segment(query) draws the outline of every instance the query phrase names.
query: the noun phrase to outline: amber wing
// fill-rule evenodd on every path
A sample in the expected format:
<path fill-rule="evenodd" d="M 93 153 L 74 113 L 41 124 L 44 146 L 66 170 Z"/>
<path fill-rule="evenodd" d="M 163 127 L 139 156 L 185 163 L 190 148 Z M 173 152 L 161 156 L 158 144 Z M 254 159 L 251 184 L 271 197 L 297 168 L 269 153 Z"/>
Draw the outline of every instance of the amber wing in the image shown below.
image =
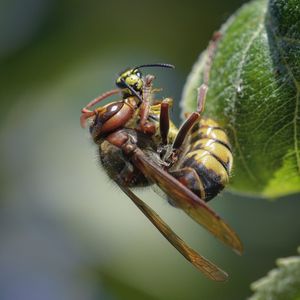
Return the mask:
<path fill-rule="evenodd" d="M 242 244 L 239 238 L 233 229 L 227 224 L 210 208 L 206 204 L 206 203 L 177 180 L 159 166 L 139 148 L 137 148 L 132 158 L 133 162 L 140 171 L 151 181 L 155 183 L 175 202 L 176 206 L 185 211 L 188 215 L 214 235 L 224 243 L 230 247 L 239 254 L 241 254 L 243 250 Z"/>
<path fill-rule="evenodd" d="M 191 248 L 178 236 L 175 233 L 152 209 L 131 191 L 130 189 L 119 184 L 120 188 L 127 194 L 136 205 L 153 224 L 172 245 L 189 261 L 198 269 L 205 275 L 209 278 L 216 281 L 225 281 L 228 277 L 228 275 L 214 264 L 199 254 Z"/>

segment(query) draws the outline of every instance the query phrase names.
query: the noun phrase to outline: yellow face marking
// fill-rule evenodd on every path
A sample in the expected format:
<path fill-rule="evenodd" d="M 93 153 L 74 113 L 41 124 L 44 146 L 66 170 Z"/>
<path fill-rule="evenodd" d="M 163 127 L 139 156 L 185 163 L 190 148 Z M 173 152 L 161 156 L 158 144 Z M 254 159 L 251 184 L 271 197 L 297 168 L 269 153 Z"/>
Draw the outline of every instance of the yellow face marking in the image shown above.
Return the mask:
<path fill-rule="evenodd" d="M 223 186 L 224 185 L 228 184 L 229 180 L 228 175 L 225 169 L 221 163 L 207 151 L 205 150 L 197 150 L 189 152 L 186 156 L 186 158 L 191 158 L 200 163 L 207 169 L 213 171 L 216 175 L 220 177 L 220 182 Z"/>
<path fill-rule="evenodd" d="M 140 72 L 137 70 L 130 69 L 122 73 L 121 74 L 117 79 L 116 81 L 117 85 L 122 83 L 122 79 L 123 80 L 127 83 L 126 84 L 132 87 L 137 91 L 139 91 L 141 90 L 143 86 L 143 82 L 140 76 L 137 75 L 138 74 L 140 75 Z M 127 88 L 127 93 L 132 94 L 132 93 L 129 88 L 128 90 Z"/>
<path fill-rule="evenodd" d="M 127 70 L 129 71 L 126 71 L 120 74 L 116 81 L 116 82 L 120 84 L 121 83 L 121 79 L 124 79 L 125 81 L 126 77 L 128 77 L 132 72 L 132 70 Z"/>
<path fill-rule="evenodd" d="M 128 85 L 132 86 L 133 85 L 137 82 L 138 82 L 140 78 L 137 76 L 133 74 L 131 75 L 127 77 L 126 77 L 125 81 Z"/>

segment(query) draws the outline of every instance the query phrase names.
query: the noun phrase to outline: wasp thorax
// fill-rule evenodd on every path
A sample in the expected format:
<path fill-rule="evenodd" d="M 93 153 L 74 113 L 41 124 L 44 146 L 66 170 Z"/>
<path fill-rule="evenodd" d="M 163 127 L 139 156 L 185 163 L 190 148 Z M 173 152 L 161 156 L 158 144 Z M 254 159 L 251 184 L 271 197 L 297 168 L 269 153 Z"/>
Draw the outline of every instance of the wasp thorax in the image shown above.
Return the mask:
<path fill-rule="evenodd" d="M 96 141 L 109 133 L 114 131 L 124 126 L 128 120 L 132 117 L 134 111 L 133 106 L 134 108 L 135 103 L 131 103 L 129 106 L 127 102 L 123 102 L 117 101 L 119 102 L 113 102 L 106 105 L 102 107 L 97 108 L 95 111 L 95 115 L 92 123 L 90 126 L 90 132 L 95 142 Z"/>

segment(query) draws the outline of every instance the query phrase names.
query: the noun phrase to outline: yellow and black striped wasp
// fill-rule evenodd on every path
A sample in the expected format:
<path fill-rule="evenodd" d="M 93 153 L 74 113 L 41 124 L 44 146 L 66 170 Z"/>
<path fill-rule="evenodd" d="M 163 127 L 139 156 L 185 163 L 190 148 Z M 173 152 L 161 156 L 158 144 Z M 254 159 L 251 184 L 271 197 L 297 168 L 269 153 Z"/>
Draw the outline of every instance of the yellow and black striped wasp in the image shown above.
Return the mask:
<path fill-rule="evenodd" d="M 229 141 L 225 132 L 215 121 L 201 117 L 204 105 L 207 88 L 205 83 L 200 86 L 198 93 L 198 105 L 197 110 L 189 115 L 178 130 L 169 118 L 169 109 L 172 104 L 172 100 L 168 98 L 161 100 L 154 99 L 155 90 L 152 85 L 154 79 L 153 75 L 142 76 L 141 68 L 148 67 L 155 67 L 173 68 L 168 64 L 151 64 L 136 67 L 126 70 L 120 74 L 116 81 L 118 88 L 104 94 L 92 101 L 82 110 L 81 119 L 81 124 L 84 128 L 87 118 L 91 121 L 89 129 L 94 142 L 98 145 L 101 162 L 109 177 L 116 182 L 119 186 L 163 235 L 181 254 L 210 279 L 218 281 L 225 281 L 228 275 L 222 270 L 192 249 L 180 238 L 173 231 L 159 216 L 132 191 L 134 187 L 155 184 L 166 194 L 170 203 L 174 206 L 181 209 L 220 240 L 238 253 L 242 252 L 242 245 L 235 231 L 218 216 L 206 203 L 220 192 L 228 182 L 233 160 Z M 91 111 L 90 108 L 104 99 L 121 92 L 123 98 Z M 211 47 L 215 46 L 214 42 Z"/>

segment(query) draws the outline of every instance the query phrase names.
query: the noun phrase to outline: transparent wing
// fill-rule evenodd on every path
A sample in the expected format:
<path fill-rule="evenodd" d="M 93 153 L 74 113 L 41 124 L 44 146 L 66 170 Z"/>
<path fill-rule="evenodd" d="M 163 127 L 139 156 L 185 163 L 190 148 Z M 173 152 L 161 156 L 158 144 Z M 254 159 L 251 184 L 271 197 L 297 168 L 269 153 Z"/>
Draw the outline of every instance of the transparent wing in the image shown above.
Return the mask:
<path fill-rule="evenodd" d="M 148 179 L 156 184 L 173 200 L 177 207 L 178 207 L 185 211 L 188 215 L 214 235 L 224 243 L 230 247 L 239 254 L 243 251 L 243 247 L 239 238 L 233 229 L 228 225 L 210 208 L 206 204 L 206 203 L 197 196 L 177 180 L 155 163 L 152 159 L 145 155 L 141 149 L 137 148 L 133 154 L 132 161 L 136 166 Z"/>
<path fill-rule="evenodd" d="M 225 281 L 228 277 L 228 275 L 214 264 L 199 254 L 191 248 L 178 236 L 175 233 L 159 216 L 159 215 L 130 190 L 130 189 L 119 184 L 119 186 L 152 223 L 172 245 L 190 262 L 205 275 L 209 278 L 216 281 Z"/>

